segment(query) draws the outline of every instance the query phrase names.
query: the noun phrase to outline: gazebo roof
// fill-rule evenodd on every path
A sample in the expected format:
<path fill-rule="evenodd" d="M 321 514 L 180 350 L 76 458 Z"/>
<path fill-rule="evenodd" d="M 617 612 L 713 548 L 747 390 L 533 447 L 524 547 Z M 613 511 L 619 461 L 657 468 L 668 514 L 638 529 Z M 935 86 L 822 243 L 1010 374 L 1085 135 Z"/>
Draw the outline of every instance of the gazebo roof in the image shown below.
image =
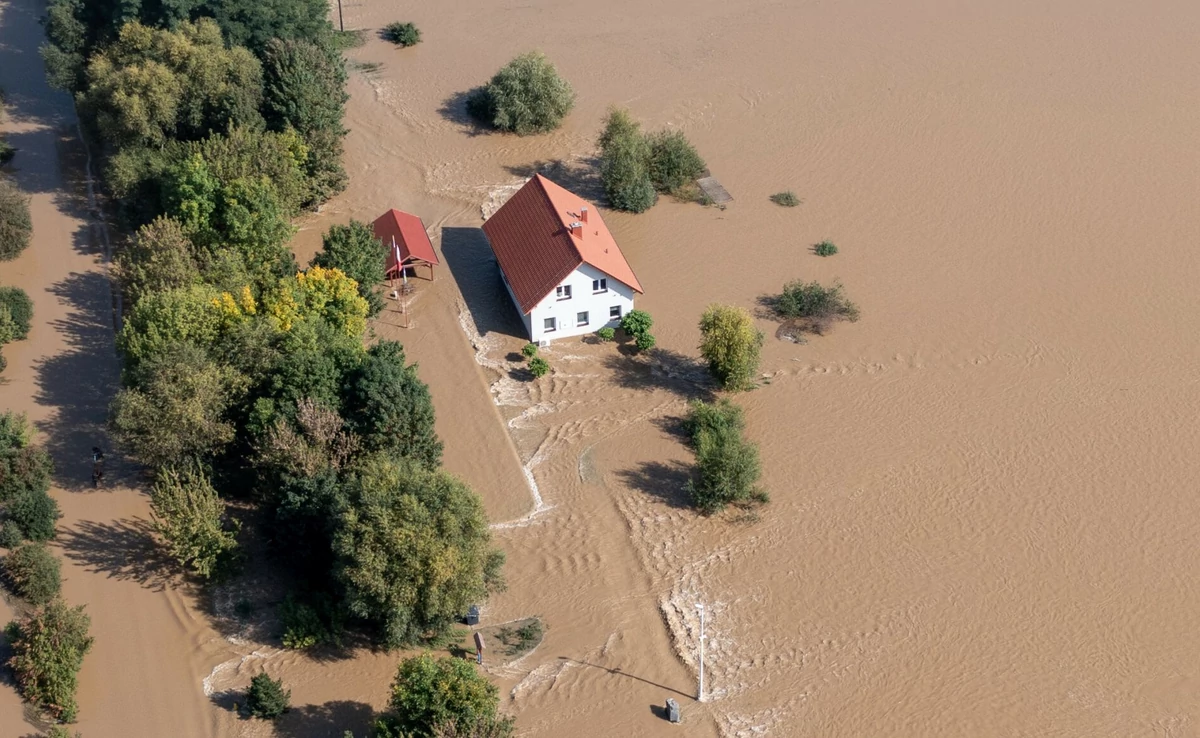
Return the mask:
<path fill-rule="evenodd" d="M 375 220 L 373 226 L 374 235 L 382 241 L 388 253 L 387 268 L 389 272 L 397 268 L 392 247 L 393 239 L 399 248 L 402 261 L 406 263 L 416 260 L 436 265 L 439 261 L 422 221 L 418 216 L 392 208 Z"/>

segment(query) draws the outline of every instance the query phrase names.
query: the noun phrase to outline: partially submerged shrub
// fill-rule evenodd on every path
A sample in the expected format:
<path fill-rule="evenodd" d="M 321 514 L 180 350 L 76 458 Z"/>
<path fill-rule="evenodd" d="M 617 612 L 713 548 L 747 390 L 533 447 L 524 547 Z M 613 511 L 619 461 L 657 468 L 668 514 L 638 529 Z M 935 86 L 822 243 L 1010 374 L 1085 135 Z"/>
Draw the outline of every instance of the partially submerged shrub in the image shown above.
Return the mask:
<path fill-rule="evenodd" d="M 690 430 L 697 463 L 695 477 L 688 482 L 687 489 L 694 505 L 706 514 L 717 512 L 731 504 L 744 506 L 754 503 L 765 503 L 769 499 L 765 491 L 758 486 L 761 468 L 757 447 L 743 438 L 741 410 L 726 401 L 713 406 L 700 402 L 693 403 L 690 416 L 684 424 Z"/>
<path fill-rule="evenodd" d="M 539 378 L 547 374 L 550 369 L 549 363 L 544 359 L 540 357 L 535 357 L 530 360 L 528 366 L 530 371 L 534 377 Z"/>
<path fill-rule="evenodd" d="M 16 287 L 0 287 L 0 343 L 27 338 L 31 325 L 33 313 L 33 303 L 25 291 Z"/>
<path fill-rule="evenodd" d="M 656 344 L 656 339 L 651 333 L 642 333 L 635 336 L 634 344 L 639 351 L 647 351 L 653 348 Z"/>
<path fill-rule="evenodd" d="M 611 327 L 605 327 L 598 329 L 596 333 L 598 338 L 603 342 L 609 342 L 613 340 L 615 336 L 615 329 Z"/>
<path fill-rule="evenodd" d="M 420 42 L 421 38 L 420 30 L 412 23 L 393 22 L 384 27 L 382 34 L 384 39 L 402 47 L 410 47 Z"/>
<path fill-rule="evenodd" d="M 32 233 L 32 223 L 29 207 L 29 198 L 8 177 L 0 176 L 0 261 L 12 260 L 28 247 Z"/>
<path fill-rule="evenodd" d="M 255 676 L 252 680 L 246 696 L 246 708 L 253 717 L 264 719 L 273 719 L 281 715 L 290 708 L 290 690 L 283 690 L 282 679 L 272 680 L 266 673 Z"/>
<path fill-rule="evenodd" d="M 563 119 L 574 105 L 575 94 L 570 84 L 561 78 L 553 64 L 541 52 L 531 52 L 516 57 L 495 74 L 487 85 L 471 93 L 467 103 L 468 112 L 485 124 L 500 130 L 524 136 L 551 131 L 559 127 Z"/>
<path fill-rule="evenodd" d="M 526 359 L 535 357 L 538 353 L 539 348 L 537 344 L 531 342 L 523 346 L 521 352 Z"/>
<path fill-rule="evenodd" d="M 283 627 L 282 643 L 286 648 L 301 650 L 328 644 L 340 645 L 343 626 L 340 618 L 329 603 L 322 601 L 316 606 L 301 602 L 289 595 L 280 607 L 280 616 Z"/>
<path fill-rule="evenodd" d="M 625 333 L 634 339 L 635 345 L 639 351 L 647 351 L 655 346 L 656 341 L 650 330 L 653 324 L 653 319 L 647 312 L 635 309 L 628 312 L 621 319 L 619 326 Z"/>
<path fill-rule="evenodd" d="M 5 631 L 13 653 L 8 663 L 14 674 L 23 697 L 55 719 L 67 723 L 75 721 L 78 709 L 75 699 L 78 674 L 85 656 L 93 644 L 93 640 L 88 634 L 90 620 L 82 606 L 71 608 L 60 600 L 54 600 L 44 608 L 19 621 L 9 623 Z"/>
<path fill-rule="evenodd" d="M 830 241 L 825 240 L 818 243 L 813 246 L 813 251 L 816 255 L 824 257 L 834 255 L 838 253 L 838 249 L 836 245 Z"/>
<path fill-rule="evenodd" d="M 770 195 L 770 200 L 776 204 L 785 207 L 795 207 L 802 203 L 795 193 L 789 190 Z"/>
<path fill-rule="evenodd" d="M 750 388 L 760 360 L 760 352 L 764 336 L 754 325 L 751 317 L 747 311 L 735 307 L 711 304 L 702 315 L 699 326 L 702 336 L 700 350 L 707 362 L 711 373 L 724 389 L 737 391 Z"/>
<path fill-rule="evenodd" d="M 199 576 L 208 579 L 226 569 L 236 557 L 236 533 L 239 527 L 235 520 L 229 527 L 224 523 L 225 506 L 218 496 L 207 475 L 198 465 L 193 463 L 177 467 L 166 467 L 161 470 L 151 492 L 151 511 L 154 529 L 165 541 L 173 558 Z"/>
<path fill-rule="evenodd" d="M 498 715 L 499 691 L 473 665 L 461 659 L 433 657 L 429 652 L 405 660 L 399 665 L 387 711 L 376 724 L 377 735 L 381 738 L 408 736 L 412 738 L 435 738 L 443 735 L 502 737 L 512 734 L 512 721 Z M 451 733 L 444 732 L 449 726 L 456 726 Z"/>
<path fill-rule="evenodd" d="M 807 283 L 797 280 L 786 284 L 782 293 L 769 302 L 777 314 L 783 318 L 804 322 L 807 328 L 821 334 L 831 322 L 841 320 L 852 322 L 857 321 L 860 315 L 858 307 L 844 295 L 843 287 L 839 281 L 826 288 L 816 281 Z"/>
<path fill-rule="evenodd" d="M 650 178 L 657 190 L 679 196 L 685 192 L 685 188 L 693 184 L 695 180 L 703 175 L 706 169 L 706 164 L 681 130 L 656 132 L 648 137 L 650 150 L 649 169 Z"/>
<path fill-rule="evenodd" d="M 605 121 L 605 126 L 599 138 L 601 177 L 609 204 L 616 209 L 636 213 L 643 212 L 655 204 L 657 197 L 650 175 L 649 164 L 651 149 L 638 124 L 626 110 L 614 107 L 610 109 Z"/>
<path fill-rule="evenodd" d="M 33 541 L 45 541 L 54 538 L 56 533 L 56 524 L 60 514 L 55 500 L 51 498 L 46 490 L 28 489 L 19 493 L 7 506 L 8 521 L 16 525 L 20 530 L 26 539 Z"/>
<path fill-rule="evenodd" d="M 5 577 L 12 586 L 16 594 L 36 606 L 44 605 L 59 595 L 61 588 L 61 577 L 60 562 L 43 543 L 29 543 L 21 546 L 3 558 L 3 568 Z"/>

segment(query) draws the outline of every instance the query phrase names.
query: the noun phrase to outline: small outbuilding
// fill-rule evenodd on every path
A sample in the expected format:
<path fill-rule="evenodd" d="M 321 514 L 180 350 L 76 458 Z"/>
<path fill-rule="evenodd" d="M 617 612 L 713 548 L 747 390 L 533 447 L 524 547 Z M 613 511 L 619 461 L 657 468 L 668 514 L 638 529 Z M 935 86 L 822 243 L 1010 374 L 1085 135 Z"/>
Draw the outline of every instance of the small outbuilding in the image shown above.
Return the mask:
<path fill-rule="evenodd" d="M 381 240 L 388 252 L 386 263 L 386 273 L 389 278 L 399 277 L 404 268 L 414 268 L 419 265 L 427 265 L 429 269 L 429 280 L 433 279 L 434 266 L 438 265 L 439 261 L 422 220 L 418 216 L 396 209 L 391 209 L 375 220 L 373 226 L 374 235 Z"/>
<path fill-rule="evenodd" d="M 613 327 L 634 307 L 634 294 L 644 291 L 602 218 L 592 204 L 539 174 L 533 177 L 484 223 L 483 230 L 496 257 L 507 290 L 522 317 L 530 341 L 541 343 L 555 338 L 582 335 L 606 326 Z"/>

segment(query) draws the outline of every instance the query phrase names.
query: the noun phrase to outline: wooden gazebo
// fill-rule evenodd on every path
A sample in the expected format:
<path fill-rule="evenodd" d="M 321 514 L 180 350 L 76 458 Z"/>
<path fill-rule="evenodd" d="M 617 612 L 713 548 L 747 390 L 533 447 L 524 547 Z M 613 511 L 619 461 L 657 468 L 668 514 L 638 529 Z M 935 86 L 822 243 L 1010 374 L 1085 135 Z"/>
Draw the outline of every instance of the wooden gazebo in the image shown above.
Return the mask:
<path fill-rule="evenodd" d="M 385 264 L 388 278 L 401 277 L 404 269 L 424 264 L 429 267 L 429 279 L 433 281 L 434 267 L 440 263 L 422 221 L 418 216 L 392 208 L 375 220 L 373 226 L 374 235 L 382 241 L 388 253 Z"/>

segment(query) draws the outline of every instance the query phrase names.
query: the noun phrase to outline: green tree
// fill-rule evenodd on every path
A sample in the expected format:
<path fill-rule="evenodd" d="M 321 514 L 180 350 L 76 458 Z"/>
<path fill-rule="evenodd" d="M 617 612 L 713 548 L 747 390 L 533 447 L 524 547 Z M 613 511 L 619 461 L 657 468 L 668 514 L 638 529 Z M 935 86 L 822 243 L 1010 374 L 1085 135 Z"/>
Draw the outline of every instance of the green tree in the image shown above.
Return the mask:
<path fill-rule="evenodd" d="M 741 308 L 714 304 L 709 306 L 702 315 L 699 325 L 702 337 L 700 351 L 707 362 L 711 373 L 724 389 L 737 391 L 749 389 L 758 370 L 761 349 L 764 339 L 762 332 L 756 329 L 749 313 Z"/>
<path fill-rule="evenodd" d="M 0 287 L 0 339 L 0 343 L 15 340 L 22 340 L 27 337 L 31 326 L 33 311 L 33 303 L 25 291 L 16 287 Z"/>
<path fill-rule="evenodd" d="M 323 238 L 322 248 L 313 259 L 311 264 L 329 269 L 338 269 L 358 284 L 359 294 L 368 302 L 370 315 L 376 315 L 383 307 L 383 300 L 374 287 L 385 280 L 385 270 L 386 250 L 369 225 L 352 219 L 348 225 L 332 225 Z"/>
<path fill-rule="evenodd" d="M 318 316 L 302 320 L 288 332 L 279 334 L 275 341 L 277 352 L 260 386 L 260 390 L 271 406 L 262 408 L 267 414 L 261 416 L 263 431 L 270 426 L 279 412 L 287 414 L 302 401 L 308 400 L 340 412 L 342 404 L 342 392 L 350 374 L 360 366 L 366 353 L 358 336 L 350 336 L 344 331 L 328 325 Z"/>
<path fill-rule="evenodd" d="M 689 429 L 697 461 L 696 474 L 687 487 L 694 505 L 707 515 L 717 512 L 730 504 L 742 505 L 767 502 L 768 496 L 758 484 L 761 468 L 757 447 L 742 437 L 743 422 L 740 409 L 724 400 L 715 406 L 700 402 L 694 403 L 685 425 Z"/>
<path fill-rule="evenodd" d="M 610 108 L 599 140 L 601 177 L 609 204 L 616 209 L 637 213 L 644 212 L 656 203 L 657 197 L 650 176 L 649 164 L 651 149 L 638 124 L 625 109 Z"/>
<path fill-rule="evenodd" d="M 190 287 L 198 282 L 200 274 L 192 249 L 192 245 L 178 220 L 165 217 L 160 217 L 139 229 L 114 259 L 113 270 L 130 305 L 135 305 L 145 294 Z"/>
<path fill-rule="evenodd" d="M 350 376 L 344 402 L 350 426 L 363 438 L 364 448 L 369 451 L 386 451 L 397 456 L 412 459 L 431 469 L 440 465 L 443 446 L 436 434 L 434 408 L 428 386 L 418 378 L 417 365 L 406 365 L 404 350 L 398 342 L 384 340 L 379 342 L 369 350 L 361 366 Z"/>
<path fill-rule="evenodd" d="M 51 85 L 60 89 L 73 92 L 79 90 L 83 80 L 85 57 L 88 47 L 88 29 L 80 18 L 83 14 L 84 0 L 52 0 L 48 3 L 44 23 L 47 42 L 40 50 L 45 63 L 48 79 Z"/>
<path fill-rule="evenodd" d="M 165 352 L 173 345 L 183 344 L 199 347 L 212 346 L 222 329 L 223 316 L 220 307 L 221 295 L 216 289 L 203 285 L 194 285 L 189 287 L 146 293 L 128 313 L 117 343 L 124 356 L 127 368 L 136 368 L 140 363 Z"/>
<path fill-rule="evenodd" d="M 75 698 L 77 687 L 77 676 L 85 656 L 93 644 L 93 640 L 88 634 L 90 620 L 82 606 L 71 608 L 59 599 L 21 620 L 8 623 L 6 634 L 12 649 L 9 665 L 13 672 L 22 695 L 29 701 L 62 722 L 75 722 L 78 708 Z"/>
<path fill-rule="evenodd" d="M 628 312 L 621 319 L 619 325 L 623 331 L 634 339 L 635 345 L 639 351 L 645 351 L 653 348 L 656 342 L 654 336 L 649 332 L 653 324 L 653 320 L 648 312 L 634 309 Z"/>
<path fill-rule="evenodd" d="M 376 724 L 376 735 L 380 738 L 436 738 L 447 735 L 482 735 L 491 738 L 504 738 L 513 732 L 512 720 L 498 715 L 498 690 L 467 661 L 448 657 L 437 658 L 427 653 L 405 659 L 399 666 L 389 701 L 389 709 Z"/>
<path fill-rule="evenodd" d="M 14 259 L 28 247 L 32 234 L 32 223 L 29 207 L 29 198 L 7 177 L 0 175 L 0 262 Z"/>
<path fill-rule="evenodd" d="M 172 138 L 195 139 L 237 123 L 255 124 L 262 119 L 258 112 L 262 96 L 262 69 L 257 59 L 244 48 L 226 48 L 219 26 L 210 19 L 203 18 L 194 23 L 183 21 L 174 32 L 152 28 L 135 21 L 122 27 L 115 42 L 88 60 L 84 90 L 79 97 L 82 108 L 93 118 L 102 137 L 111 145 L 161 145 Z"/>
<path fill-rule="evenodd" d="M 344 511 L 332 545 L 339 561 L 336 573 L 351 613 L 380 629 L 385 646 L 394 648 L 444 634 L 469 607 L 503 584 L 500 573 L 504 555 L 490 546 L 490 533 L 480 499 L 463 483 L 442 470 L 433 471 L 411 463 L 397 462 L 385 454 L 368 457 L 353 474 L 350 503 Z"/>
<path fill-rule="evenodd" d="M 253 677 L 246 697 L 246 708 L 252 716 L 263 719 L 273 719 L 288 711 L 290 704 L 290 690 L 284 690 L 281 679 L 272 680 L 266 673 Z"/>
<path fill-rule="evenodd" d="M 203 458 L 218 454 L 233 438 L 235 429 L 226 414 L 245 391 L 245 378 L 232 369 L 209 360 L 199 348 L 181 343 L 143 361 L 133 375 L 133 385 L 119 391 L 111 409 L 110 428 L 117 441 L 142 463 L 155 468 L 193 458 Z"/>
<path fill-rule="evenodd" d="M 57 504 L 46 490 L 31 490 L 20 491 L 6 506 L 7 522 L 15 525 L 26 539 L 33 541 L 45 541 L 54 538 L 56 534 L 56 524 L 60 514 Z"/>
<path fill-rule="evenodd" d="M 487 124 L 500 130 L 524 136 L 551 131 L 559 127 L 563 119 L 574 105 L 575 94 L 569 83 L 561 78 L 553 64 L 541 52 L 529 52 L 515 58 L 497 72 L 488 84 L 477 92 L 468 106 L 473 114 Z"/>
<path fill-rule="evenodd" d="M 45 605 L 59 595 L 61 588 L 60 561 L 42 543 L 27 543 L 14 550 L 3 558 L 3 569 L 16 594 L 36 606 Z"/>
<path fill-rule="evenodd" d="M 264 50 L 271 39 L 325 41 L 333 30 L 328 21 L 329 6 L 325 0 L 260 0 L 250 3 L 239 0 L 205 0 L 196 11 L 213 17 L 221 27 L 230 44 L 246 46 L 256 51 Z"/>
<path fill-rule="evenodd" d="M 151 492 L 151 506 L 154 530 L 164 539 L 173 557 L 181 564 L 203 579 L 210 579 L 227 569 L 235 557 L 237 550 L 236 535 L 241 526 L 235 521 L 228 525 L 225 521 L 225 505 L 220 499 L 203 469 L 193 462 L 161 468 Z"/>
<path fill-rule="evenodd" d="M 663 131 L 652 134 L 648 140 L 650 152 L 649 157 L 649 176 L 657 190 L 678 195 L 705 172 L 707 165 L 681 131 Z"/>
<path fill-rule="evenodd" d="M 32 444 L 33 431 L 24 415 L 7 412 L 0 414 L 0 506 L 6 505 L 28 493 L 46 494 L 50 486 L 53 464 L 49 455 L 43 449 Z"/>

